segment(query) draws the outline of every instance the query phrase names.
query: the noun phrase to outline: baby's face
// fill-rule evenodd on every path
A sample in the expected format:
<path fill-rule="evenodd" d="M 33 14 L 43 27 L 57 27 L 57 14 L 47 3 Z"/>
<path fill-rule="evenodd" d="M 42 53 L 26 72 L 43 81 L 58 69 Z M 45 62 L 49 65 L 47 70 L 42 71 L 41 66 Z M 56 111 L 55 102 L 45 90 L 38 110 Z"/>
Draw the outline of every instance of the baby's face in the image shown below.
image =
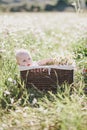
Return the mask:
<path fill-rule="evenodd" d="M 22 54 L 18 60 L 18 64 L 21 66 L 31 66 L 32 64 L 32 59 L 28 54 L 24 54 L 23 56 Z"/>

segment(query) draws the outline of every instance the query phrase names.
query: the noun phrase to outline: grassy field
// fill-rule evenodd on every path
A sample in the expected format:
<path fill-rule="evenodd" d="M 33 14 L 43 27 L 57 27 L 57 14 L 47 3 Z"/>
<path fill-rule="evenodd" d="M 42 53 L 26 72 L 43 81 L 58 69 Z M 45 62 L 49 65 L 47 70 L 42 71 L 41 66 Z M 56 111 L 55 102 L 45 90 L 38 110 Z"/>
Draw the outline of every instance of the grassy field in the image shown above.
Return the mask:
<path fill-rule="evenodd" d="M 0 74 L 0 130 L 87 130 L 87 96 L 84 91 L 85 83 L 82 74 L 82 70 L 85 66 L 87 69 L 87 14 L 83 13 L 80 14 L 76 13 L 57 13 L 51 13 L 12 13 L 6 14 L 1 13 L 0 16 Z M 27 90 L 21 83 L 19 70 L 16 62 L 15 55 L 16 49 L 24 48 L 29 50 L 34 60 L 39 60 L 44 58 L 55 57 L 68 57 L 74 61 L 76 65 L 74 75 L 74 81 L 73 85 L 66 85 L 60 86 L 65 88 L 64 91 L 59 91 L 55 94 L 49 92 L 46 94 L 41 93 L 32 91 L 33 92 L 28 92 Z M 18 84 L 21 84 L 20 87 L 18 87 Z M 72 92 L 70 91 L 72 87 Z"/>

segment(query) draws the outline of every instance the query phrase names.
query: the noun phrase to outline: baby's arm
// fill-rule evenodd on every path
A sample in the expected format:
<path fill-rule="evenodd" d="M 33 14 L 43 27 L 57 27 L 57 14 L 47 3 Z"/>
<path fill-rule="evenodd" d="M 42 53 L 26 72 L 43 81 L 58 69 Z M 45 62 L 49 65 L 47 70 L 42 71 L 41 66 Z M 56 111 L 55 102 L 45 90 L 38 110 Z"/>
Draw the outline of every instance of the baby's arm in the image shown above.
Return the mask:
<path fill-rule="evenodd" d="M 48 59 L 44 59 L 37 62 L 38 65 L 40 66 L 49 65 L 53 65 L 54 61 L 55 60 L 50 58 Z"/>

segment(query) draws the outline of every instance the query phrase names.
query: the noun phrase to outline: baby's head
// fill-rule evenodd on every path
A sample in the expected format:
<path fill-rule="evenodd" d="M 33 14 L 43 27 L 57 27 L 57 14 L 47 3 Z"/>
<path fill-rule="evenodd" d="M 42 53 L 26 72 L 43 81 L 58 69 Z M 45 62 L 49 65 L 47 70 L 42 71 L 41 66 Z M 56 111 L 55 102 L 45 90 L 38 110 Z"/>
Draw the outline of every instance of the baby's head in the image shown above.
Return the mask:
<path fill-rule="evenodd" d="M 16 52 L 16 56 L 17 64 L 21 66 L 31 66 L 33 61 L 32 60 L 32 59 L 28 51 L 24 49 L 21 49 Z"/>

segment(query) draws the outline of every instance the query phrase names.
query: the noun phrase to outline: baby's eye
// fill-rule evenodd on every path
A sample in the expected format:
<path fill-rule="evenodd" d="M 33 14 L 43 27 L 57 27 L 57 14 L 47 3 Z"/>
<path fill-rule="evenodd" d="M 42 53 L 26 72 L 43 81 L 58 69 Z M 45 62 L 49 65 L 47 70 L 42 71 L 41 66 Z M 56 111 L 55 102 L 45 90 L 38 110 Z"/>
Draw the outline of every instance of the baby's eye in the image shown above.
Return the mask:
<path fill-rule="evenodd" d="M 26 62 L 26 60 L 23 60 L 23 62 Z"/>
<path fill-rule="evenodd" d="M 31 58 L 28 58 L 28 60 L 31 60 Z"/>

